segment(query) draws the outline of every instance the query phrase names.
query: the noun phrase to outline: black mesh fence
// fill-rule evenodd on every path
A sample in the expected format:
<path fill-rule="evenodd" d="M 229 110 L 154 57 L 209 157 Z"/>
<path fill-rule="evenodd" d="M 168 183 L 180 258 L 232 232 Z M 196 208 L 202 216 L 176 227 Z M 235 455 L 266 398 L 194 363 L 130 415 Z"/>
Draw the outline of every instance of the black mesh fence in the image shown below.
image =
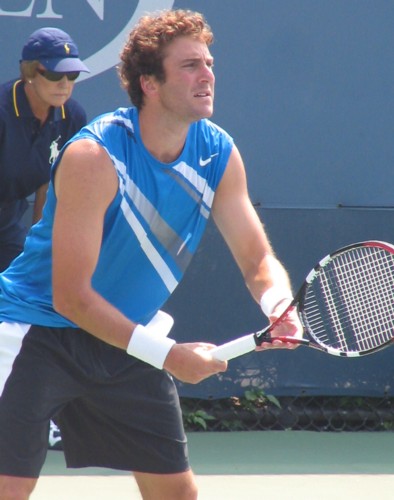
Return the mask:
<path fill-rule="evenodd" d="M 245 393 L 244 397 L 215 400 L 208 400 L 181 398 L 185 427 L 187 431 L 223 431 L 256 430 L 300 430 L 323 431 L 394 431 L 394 398 L 350 397 L 288 397 L 274 398 L 258 392 L 249 391 Z"/>
<path fill-rule="evenodd" d="M 197 399 L 181 397 L 181 404 L 186 432 L 197 431 L 203 432 L 216 431 L 287 430 L 329 431 L 333 432 L 348 431 L 363 431 L 388 432 L 394 430 L 394 398 L 388 397 L 375 398 L 369 397 L 330 397 L 326 396 L 300 397 L 287 397 L 275 398 L 257 390 L 246 391 L 243 397 L 233 397 L 225 399 Z M 49 449 L 56 450 L 63 450 L 60 433 L 56 426 L 52 426 L 49 438 Z"/>

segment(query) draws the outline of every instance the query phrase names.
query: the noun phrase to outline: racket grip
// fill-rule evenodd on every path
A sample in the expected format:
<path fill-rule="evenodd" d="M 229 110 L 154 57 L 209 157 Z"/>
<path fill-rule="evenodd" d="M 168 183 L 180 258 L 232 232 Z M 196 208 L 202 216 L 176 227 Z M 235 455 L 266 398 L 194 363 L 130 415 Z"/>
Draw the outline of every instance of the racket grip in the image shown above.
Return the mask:
<path fill-rule="evenodd" d="M 214 348 L 210 351 L 213 357 L 221 361 L 227 361 L 247 353 L 255 350 L 256 344 L 254 334 L 249 334 L 229 342 L 221 345 Z"/>

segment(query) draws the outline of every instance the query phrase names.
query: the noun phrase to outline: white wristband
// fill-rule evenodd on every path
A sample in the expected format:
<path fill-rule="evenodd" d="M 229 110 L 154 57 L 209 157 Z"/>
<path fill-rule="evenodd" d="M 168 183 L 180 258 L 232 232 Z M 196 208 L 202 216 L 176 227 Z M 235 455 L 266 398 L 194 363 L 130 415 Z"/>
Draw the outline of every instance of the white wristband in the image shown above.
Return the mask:
<path fill-rule="evenodd" d="M 176 342 L 172 339 L 162 335 L 158 335 L 142 325 L 137 325 L 132 334 L 127 349 L 127 353 L 159 369 L 162 369 L 166 358 L 170 350 Z"/>
<path fill-rule="evenodd" d="M 161 336 L 167 336 L 169 333 L 174 323 L 174 320 L 171 315 L 161 310 L 158 310 L 154 317 L 153 317 L 145 327 L 153 334 L 154 333 Z"/>
<path fill-rule="evenodd" d="M 266 291 L 265 291 L 260 300 L 260 305 L 262 310 L 264 314 L 268 317 L 270 316 L 277 305 L 284 300 L 294 300 L 291 292 L 289 289 L 278 286 L 273 286 Z"/>

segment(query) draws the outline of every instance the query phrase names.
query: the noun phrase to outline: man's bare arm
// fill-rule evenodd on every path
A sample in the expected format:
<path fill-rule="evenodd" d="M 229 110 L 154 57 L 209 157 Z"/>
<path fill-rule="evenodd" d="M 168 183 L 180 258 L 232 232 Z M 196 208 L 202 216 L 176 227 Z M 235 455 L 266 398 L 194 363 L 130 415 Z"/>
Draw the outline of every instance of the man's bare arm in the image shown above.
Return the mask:
<path fill-rule="evenodd" d="M 245 171 L 242 159 L 236 147 L 234 146 L 226 171 L 216 193 L 213 210 L 214 219 L 230 249 L 240 269 L 246 284 L 256 302 L 259 303 L 264 313 L 272 320 L 279 316 L 281 311 L 289 304 L 292 294 L 288 274 L 280 261 L 276 258 L 263 226 L 250 200 L 248 192 Z M 283 329 L 286 335 L 302 335 L 302 328 L 297 315 L 291 314 L 288 321 L 284 322 Z M 293 346 L 278 342 L 271 344 L 263 344 L 262 348 L 282 347 L 293 348 Z"/>

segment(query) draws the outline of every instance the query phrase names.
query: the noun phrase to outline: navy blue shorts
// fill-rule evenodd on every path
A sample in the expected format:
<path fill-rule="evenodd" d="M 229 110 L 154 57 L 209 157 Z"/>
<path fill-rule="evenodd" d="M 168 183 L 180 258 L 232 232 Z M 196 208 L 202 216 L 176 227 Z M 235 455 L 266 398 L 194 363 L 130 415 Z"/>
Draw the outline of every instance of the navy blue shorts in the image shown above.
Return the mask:
<path fill-rule="evenodd" d="M 172 377 L 166 372 L 155 368 L 128 355 L 125 351 L 111 346 L 80 329 L 70 328 L 52 328 L 32 326 L 24 338 L 21 349 L 16 358 L 0 399 L 0 474 L 29 477 L 38 477 L 46 457 L 49 420 L 53 419 L 60 428 L 67 466 L 76 468 L 94 466 L 130 471 L 167 474 L 183 472 L 189 469 L 187 445 L 177 391 Z"/>

